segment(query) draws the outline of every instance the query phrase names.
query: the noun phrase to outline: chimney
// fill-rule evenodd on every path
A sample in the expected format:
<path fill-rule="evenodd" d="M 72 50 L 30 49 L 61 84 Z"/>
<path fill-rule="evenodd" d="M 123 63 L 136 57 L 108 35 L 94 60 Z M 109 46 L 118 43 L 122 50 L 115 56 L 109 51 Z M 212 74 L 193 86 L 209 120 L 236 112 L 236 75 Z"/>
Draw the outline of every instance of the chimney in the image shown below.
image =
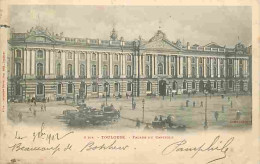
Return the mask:
<path fill-rule="evenodd" d="M 191 43 L 187 42 L 187 50 L 190 50 L 190 44 Z"/>

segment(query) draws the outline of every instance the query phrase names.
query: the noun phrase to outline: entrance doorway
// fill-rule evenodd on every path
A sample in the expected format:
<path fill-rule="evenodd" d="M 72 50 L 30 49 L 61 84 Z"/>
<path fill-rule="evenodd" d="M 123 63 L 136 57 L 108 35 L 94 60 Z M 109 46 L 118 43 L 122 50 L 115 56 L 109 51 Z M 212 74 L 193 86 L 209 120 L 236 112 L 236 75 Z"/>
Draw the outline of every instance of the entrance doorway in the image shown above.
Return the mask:
<path fill-rule="evenodd" d="M 159 95 L 162 96 L 166 96 L 166 81 L 164 80 L 160 80 L 159 83 Z"/>

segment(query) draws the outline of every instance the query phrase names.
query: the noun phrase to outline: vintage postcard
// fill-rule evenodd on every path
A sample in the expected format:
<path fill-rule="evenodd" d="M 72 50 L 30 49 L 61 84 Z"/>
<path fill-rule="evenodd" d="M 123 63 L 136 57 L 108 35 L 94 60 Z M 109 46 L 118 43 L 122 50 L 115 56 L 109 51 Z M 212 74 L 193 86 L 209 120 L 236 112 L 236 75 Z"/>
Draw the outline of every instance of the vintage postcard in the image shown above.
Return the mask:
<path fill-rule="evenodd" d="M 159 3 L 120 2 L 114 1 L 107 3 L 66 2 L 24 1 L 18 2 L 1 0 L 0 21 L 1 83 L 1 144 L 0 163 L 20 164 L 35 163 L 183 163 L 234 163 L 238 164 L 259 163 L 259 49 L 259 15 L 258 4 L 255 0 L 242 3 L 229 1 L 207 3 L 199 2 L 192 4 L 181 2 L 175 4 L 171 2 Z"/>

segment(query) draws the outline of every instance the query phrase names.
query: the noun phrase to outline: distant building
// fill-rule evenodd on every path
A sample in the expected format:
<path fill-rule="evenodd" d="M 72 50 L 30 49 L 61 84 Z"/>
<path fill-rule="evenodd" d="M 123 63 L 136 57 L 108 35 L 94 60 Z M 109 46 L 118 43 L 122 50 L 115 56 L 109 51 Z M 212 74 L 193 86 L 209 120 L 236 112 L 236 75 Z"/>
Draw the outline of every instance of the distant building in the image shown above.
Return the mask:
<path fill-rule="evenodd" d="M 8 94 L 9 98 L 24 99 L 30 97 L 35 97 L 39 99 L 46 97 L 53 99 L 60 97 L 75 98 L 75 96 L 86 97 L 98 97 L 106 94 L 111 96 L 119 94 L 123 96 L 127 95 L 143 96 L 151 94 L 161 95 L 165 95 L 171 92 L 177 94 L 183 94 L 191 92 L 195 93 L 204 93 L 206 86 L 210 86 L 210 92 L 248 92 L 251 85 L 250 78 L 250 57 L 248 48 L 239 42 L 234 48 L 226 48 L 214 43 L 210 43 L 204 46 L 195 45 L 191 47 L 189 43 L 184 46 L 180 40 L 173 42 L 169 41 L 164 33 L 159 30 L 148 42 L 141 39 L 133 41 L 126 41 L 121 37 L 119 40 L 117 32 L 113 29 L 110 35 L 110 40 L 106 40 L 82 38 L 71 38 L 63 36 L 63 33 L 58 34 L 54 34 L 41 27 L 37 26 L 26 33 L 16 33 L 12 32 L 9 42 L 9 47 L 10 51 L 8 61 Z"/>

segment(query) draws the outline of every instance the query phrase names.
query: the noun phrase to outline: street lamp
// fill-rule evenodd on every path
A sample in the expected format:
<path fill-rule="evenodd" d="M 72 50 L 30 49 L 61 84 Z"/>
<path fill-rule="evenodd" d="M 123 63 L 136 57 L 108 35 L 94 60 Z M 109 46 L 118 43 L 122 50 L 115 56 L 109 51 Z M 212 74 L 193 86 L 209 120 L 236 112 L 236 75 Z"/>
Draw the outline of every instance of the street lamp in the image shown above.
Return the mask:
<path fill-rule="evenodd" d="M 207 115 L 207 96 L 208 92 L 206 90 L 205 94 L 206 98 L 205 109 L 205 116 L 204 129 L 207 129 L 208 128 Z"/>
<path fill-rule="evenodd" d="M 107 98 L 108 86 L 109 85 L 108 82 L 105 82 L 105 86 L 106 96 L 106 107 L 107 105 Z"/>
<path fill-rule="evenodd" d="M 144 99 L 142 100 L 143 108 L 142 106 L 143 110 L 143 115 L 142 120 L 144 124 L 144 108 L 145 100 Z"/>

